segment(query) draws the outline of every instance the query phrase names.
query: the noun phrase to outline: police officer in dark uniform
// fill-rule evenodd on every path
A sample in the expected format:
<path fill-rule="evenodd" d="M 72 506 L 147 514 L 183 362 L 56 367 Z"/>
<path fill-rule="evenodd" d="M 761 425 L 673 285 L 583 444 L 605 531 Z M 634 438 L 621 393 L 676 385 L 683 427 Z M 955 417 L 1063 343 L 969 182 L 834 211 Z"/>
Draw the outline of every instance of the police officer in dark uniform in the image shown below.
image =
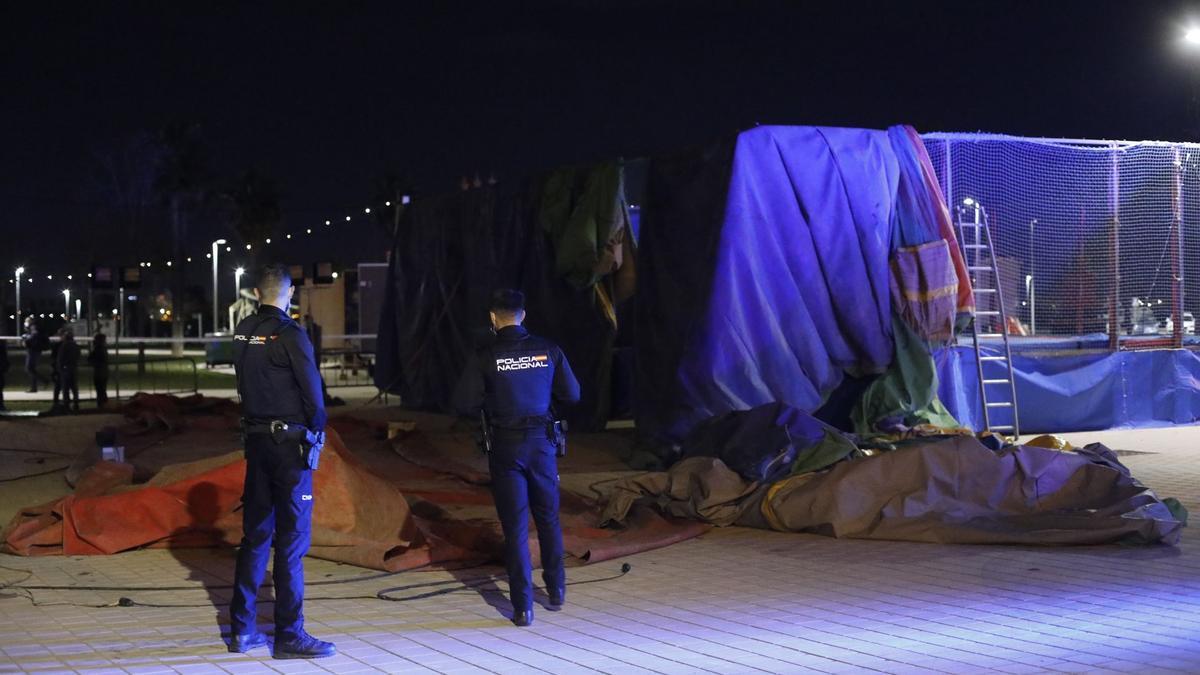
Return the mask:
<path fill-rule="evenodd" d="M 307 334 L 287 313 L 294 290 L 289 271 L 283 264 L 262 267 L 254 292 L 261 304 L 258 312 L 239 322 L 234 335 L 234 358 L 243 413 L 242 423 L 247 464 L 243 498 L 243 538 L 238 555 L 231 609 L 230 651 L 243 652 L 266 644 L 266 637 L 256 627 L 256 599 L 274 538 L 275 634 L 274 658 L 317 658 L 336 654 L 335 646 L 305 633 L 302 608 L 304 586 L 302 560 L 310 546 L 313 499 L 313 475 L 324 439 L 326 419 L 319 376 Z"/>
<path fill-rule="evenodd" d="M 551 404 L 573 404 L 580 399 L 579 385 L 562 351 L 553 343 L 530 334 L 522 325 L 525 315 L 523 293 L 508 289 L 494 292 L 490 314 L 493 327 L 497 332 L 495 343 L 474 353 L 456 387 L 453 400 L 459 413 L 477 419 L 483 410 L 491 441 L 489 464 L 493 494 L 505 538 L 506 560 L 514 624 L 527 627 L 533 620 L 533 589 L 528 540 L 528 522 L 531 512 L 538 532 L 544 581 L 552 610 L 561 607 L 565 601 L 565 576 L 562 538 L 558 513 L 559 503 L 558 476 Z"/>

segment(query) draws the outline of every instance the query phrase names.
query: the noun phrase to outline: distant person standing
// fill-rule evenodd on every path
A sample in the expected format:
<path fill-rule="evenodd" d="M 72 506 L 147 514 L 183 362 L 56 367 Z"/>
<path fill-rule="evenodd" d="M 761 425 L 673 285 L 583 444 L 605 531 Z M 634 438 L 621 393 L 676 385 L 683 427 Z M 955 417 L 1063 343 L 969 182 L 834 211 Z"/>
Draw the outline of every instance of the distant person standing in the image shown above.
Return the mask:
<path fill-rule="evenodd" d="M 318 368 L 319 375 L 322 361 L 322 327 L 316 323 L 311 314 L 306 313 L 303 318 L 303 323 L 305 331 L 313 347 L 314 356 L 314 360 Z M 328 391 L 327 384 L 322 373 L 321 373 L 320 378 L 323 400 L 327 406 L 344 404 L 343 400 L 331 396 Z"/>
<path fill-rule="evenodd" d="M 57 364 L 62 392 L 62 402 L 64 408 L 69 408 L 74 412 L 79 412 L 78 366 L 81 349 L 74 338 L 74 332 L 69 328 L 65 328 L 62 333 L 57 356 Z"/>
<path fill-rule="evenodd" d="M 62 380 L 59 365 L 58 357 L 62 343 L 61 339 L 64 329 L 60 329 L 57 335 L 59 339 L 51 344 L 50 349 L 51 380 L 53 384 L 53 393 L 51 411 L 56 413 L 60 407 L 60 395 L 62 392 Z"/>
<path fill-rule="evenodd" d="M 41 334 L 33 317 L 27 317 L 25 321 L 25 331 L 21 337 L 23 345 L 26 351 L 25 370 L 30 380 L 28 392 L 37 393 L 39 381 L 49 383 L 48 379 L 38 373 L 37 368 L 40 354 L 46 347 L 48 342 L 45 336 Z"/>
<path fill-rule="evenodd" d="M 87 359 L 93 370 L 93 382 L 96 395 L 97 407 L 103 408 L 107 405 L 108 356 L 106 335 L 99 331 L 94 336 L 92 346 Z"/>
<path fill-rule="evenodd" d="M 4 390 L 6 382 L 6 376 L 10 366 L 6 340 L 0 339 L 0 411 L 6 410 L 4 399 Z"/>

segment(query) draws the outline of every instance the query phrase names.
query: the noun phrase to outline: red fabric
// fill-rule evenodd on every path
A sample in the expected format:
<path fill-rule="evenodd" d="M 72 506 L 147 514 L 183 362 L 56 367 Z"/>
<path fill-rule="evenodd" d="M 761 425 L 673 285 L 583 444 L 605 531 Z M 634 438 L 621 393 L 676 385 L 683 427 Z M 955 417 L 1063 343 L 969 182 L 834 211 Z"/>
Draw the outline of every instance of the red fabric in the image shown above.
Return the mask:
<path fill-rule="evenodd" d="M 942 192 L 927 151 L 915 127 L 905 125 L 905 129 L 915 147 L 925 181 L 931 194 L 935 196 L 938 203 L 936 208 L 939 232 L 944 240 L 949 244 L 950 252 L 958 282 L 957 313 L 973 313 L 975 305 L 972 286 L 945 197 Z"/>

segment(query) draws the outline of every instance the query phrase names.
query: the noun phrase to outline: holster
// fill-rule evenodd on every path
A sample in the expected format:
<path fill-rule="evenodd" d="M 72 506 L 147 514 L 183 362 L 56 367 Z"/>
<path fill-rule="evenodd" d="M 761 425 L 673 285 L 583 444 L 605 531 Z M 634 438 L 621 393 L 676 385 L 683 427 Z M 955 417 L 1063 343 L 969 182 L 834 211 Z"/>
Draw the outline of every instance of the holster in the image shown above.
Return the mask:
<path fill-rule="evenodd" d="M 550 440 L 554 443 L 556 457 L 563 457 L 566 455 L 567 445 L 566 433 L 568 429 L 568 424 L 566 420 L 552 420 L 548 425 L 547 433 Z"/>
<path fill-rule="evenodd" d="M 488 422 L 486 412 L 480 409 L 480 429 L 478 441 L 478 446 L 482 452 L 486 455 L 490 454 L 492 450 L 492 438 L 490 426 Z"/>

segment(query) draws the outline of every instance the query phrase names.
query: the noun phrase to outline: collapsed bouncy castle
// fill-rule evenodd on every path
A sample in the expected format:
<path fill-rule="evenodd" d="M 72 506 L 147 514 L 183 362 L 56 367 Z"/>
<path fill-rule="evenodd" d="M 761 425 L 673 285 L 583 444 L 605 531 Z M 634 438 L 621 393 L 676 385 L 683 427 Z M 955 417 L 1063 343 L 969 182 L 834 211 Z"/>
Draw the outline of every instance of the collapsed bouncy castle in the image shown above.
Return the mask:
<path fill-rule="evenodd" d="M 568 554 L 586 562 L 694 537 L 709 525 L 740 525 L 854 537 L 966 543 L 1076 544 L 1178 542 L 1187 512 L 1138 483 L 1108 448 L 1012 444 L 1001 436 L 977 436 L 939 396 L 965 385 L 939 380 L 934 353 L 949 346 L 975 309 L 970 276 L 933 168 L 920 137 L 909 127 L 874 130 L 806 127 L 759 127 L 712 143 L 637 164 L 617 162 L 555 170 L 514 186 L 491 186 L 412 201 L 397 228 L 378 340 L 376 384 L 413 412 L 448 413 L 452 388 L 471 351 L 486 338 L 487 299 L 495 287 L 517 287 L 527 294 L 528 328 L 561 344 L 582 384 L 583 400 L 566 415 L 590 452 L 570 454 L 561 467 Z M 334 454 L 316 485 L 342 507 L 315 511 L 313 554 L 381 569 L 498 559 L 499 533 L 469 431 L 447 425 L 411 430 L 386 442 L 385 453 L 354 459 L 383 433 L 377 422 L 335 418 Z M 239 539 L 236 497 L 244 464 L 235 453 L 139 482 L 123 469 L 98 463 L 66 499 L 24 510 L 5 528 L 3 550 L 25 554 L 110 553 L 147 545 L 231 544 Z M 611 417 L 634 417 L 637 440 L 621 435 L 620 463 L 601 447 L 616 437 L 602 432 Z M 642 209 L 630 209 L 626 188 L 641 183 Z M 236 415 L 227 411 L 208 422 L 232 431 Z M 611 478 L 632 465 L 656 471 Z"/>

